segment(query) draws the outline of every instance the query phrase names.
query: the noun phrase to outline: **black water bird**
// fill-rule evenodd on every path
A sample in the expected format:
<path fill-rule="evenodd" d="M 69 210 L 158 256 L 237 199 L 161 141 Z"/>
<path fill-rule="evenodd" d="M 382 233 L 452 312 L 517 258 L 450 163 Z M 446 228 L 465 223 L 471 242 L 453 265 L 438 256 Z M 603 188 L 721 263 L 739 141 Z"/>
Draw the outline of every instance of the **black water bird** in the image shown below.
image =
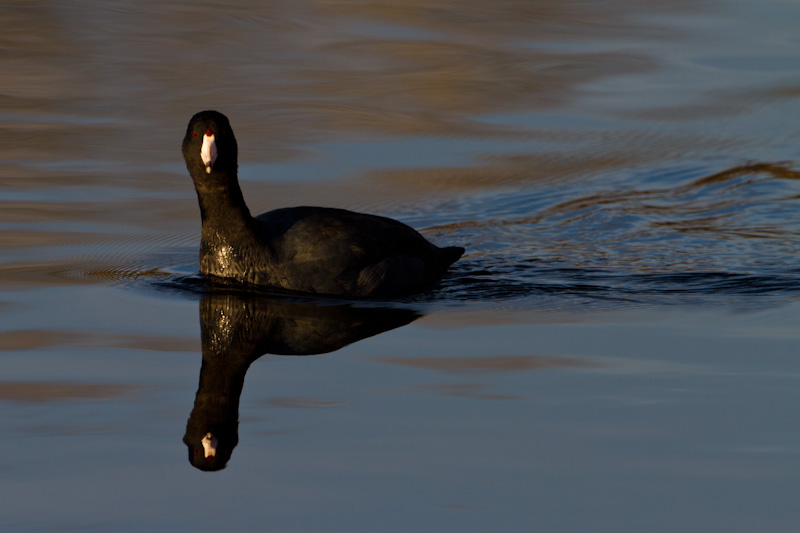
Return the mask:
<path fill-rule="evenodd" d="M 351 298 L 388 298 L 417 292 L 439 280 L 451 265 L 465 252 L 461 247 L 437 247 L 409 226 L 389 218 L 340 209 L 308 206 L 277 209 L 253 218 L 246 205 L 238 182 L 237 143 L 227 117 L 217 111 L 202 111 L 190 120 L 182 146 L 183 154 L 198 196 L 202 220 L 200 271 L 205 277 L 297 292 Z"/>

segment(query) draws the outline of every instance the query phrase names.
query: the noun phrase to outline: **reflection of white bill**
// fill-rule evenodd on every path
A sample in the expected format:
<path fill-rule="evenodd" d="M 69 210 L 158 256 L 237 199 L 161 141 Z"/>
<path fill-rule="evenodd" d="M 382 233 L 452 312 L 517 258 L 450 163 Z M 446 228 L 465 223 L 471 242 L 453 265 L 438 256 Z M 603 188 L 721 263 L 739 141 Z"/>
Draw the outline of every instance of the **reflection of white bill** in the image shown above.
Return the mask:
<path fill-rule="evenodd" d="M 209 431 L 203 438 L 201 442 L 204 449 L 204 456 L 207 458 L 212 457 L 216 455 L 216 451 L 218 444 L 218 440 Z"/>

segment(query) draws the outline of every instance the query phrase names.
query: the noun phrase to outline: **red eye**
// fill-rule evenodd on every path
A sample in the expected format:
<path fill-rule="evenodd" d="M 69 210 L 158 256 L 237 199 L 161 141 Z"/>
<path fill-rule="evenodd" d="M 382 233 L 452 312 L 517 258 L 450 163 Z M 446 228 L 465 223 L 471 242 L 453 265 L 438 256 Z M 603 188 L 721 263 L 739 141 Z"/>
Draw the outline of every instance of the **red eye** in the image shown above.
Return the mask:
<path fill-rule="evenodd" d="M 199 135 L 195 132 L 193 132 L 194 139 L 195 138 L 199 137 L 197 136 Z"/>

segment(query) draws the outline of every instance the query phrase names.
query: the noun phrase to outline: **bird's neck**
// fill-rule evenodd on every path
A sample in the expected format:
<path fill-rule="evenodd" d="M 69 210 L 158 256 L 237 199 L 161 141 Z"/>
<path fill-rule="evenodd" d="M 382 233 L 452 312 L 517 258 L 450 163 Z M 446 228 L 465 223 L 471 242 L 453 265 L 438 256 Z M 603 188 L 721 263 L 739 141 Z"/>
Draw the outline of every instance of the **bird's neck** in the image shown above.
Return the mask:
<path fill-rule="evenodd" d="M 195 183 L 202 218 L 203 230 L 223 227 L 232 228 L 242 225 L 246 225 L 252 218 L 246 205 L 240 188 L 236 180 L 233 180 L 225 186 L 220 186 L 200 184 Z"/>
<path fill-rule="evenodd" d="M 243 279 L 247 274 L 244 260 L 246 256 L 256 254 L 263 256 L 268 253 L 265 247 L 261 245 L 259 236 L 255 229 L 257 222 L 251 215 L 244 201 L 241 189 L 233 178 L 227 186 L 209 185 L 195 182 L 202 218 L 200 254 L 200 270 L 202 274 L 228 278 L 236 278 Z"/>
<path fill-rule="evenodd" d="M 206 411 L 216 411 L 218 417 L 226 413 L 235 420 L 238 414 L 239 400 L 242 392 L 245 376 L 250 364 L 250 360 L 242 360 L 227 361 L 223 358 L 215 357 L 208 358 L 204 355 L 197 394 L 194 408 Z"/>

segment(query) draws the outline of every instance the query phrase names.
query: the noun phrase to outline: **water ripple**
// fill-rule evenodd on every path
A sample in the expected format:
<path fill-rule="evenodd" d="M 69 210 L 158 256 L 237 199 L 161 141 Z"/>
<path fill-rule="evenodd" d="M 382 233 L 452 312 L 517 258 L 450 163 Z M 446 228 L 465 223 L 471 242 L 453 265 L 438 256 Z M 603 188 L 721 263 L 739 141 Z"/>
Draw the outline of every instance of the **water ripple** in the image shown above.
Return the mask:
<path fill-rule="evenodd" d="M 653 172 L 653 176 L 630 178 L 637 185 L 589 183 L 585 191 L 536 189 L 511 196 L 506 201 L 496 198 L 480 212 L 485 214 L 492 210 L 493 217 L 480 216 L 431 229 L 432 233 L 456 238 L 470 252 L 444 283 L 440 297 L 459 300 L 516 298 L 571 299 L 583 305 L 589 302 L 655 302 L 662 303 L 696 301 L 741 302 L 754 295 L 789 296 L 800 293 L 800 271 L 797 267 L 800 245 L 800 219 L 797 215 L 800 196 L 800 174 L 788 165 L 752 163 L 698 176 L 694 170 Z M 524 212 L 525 198 L 535 197 L 535 209 Z"/>

